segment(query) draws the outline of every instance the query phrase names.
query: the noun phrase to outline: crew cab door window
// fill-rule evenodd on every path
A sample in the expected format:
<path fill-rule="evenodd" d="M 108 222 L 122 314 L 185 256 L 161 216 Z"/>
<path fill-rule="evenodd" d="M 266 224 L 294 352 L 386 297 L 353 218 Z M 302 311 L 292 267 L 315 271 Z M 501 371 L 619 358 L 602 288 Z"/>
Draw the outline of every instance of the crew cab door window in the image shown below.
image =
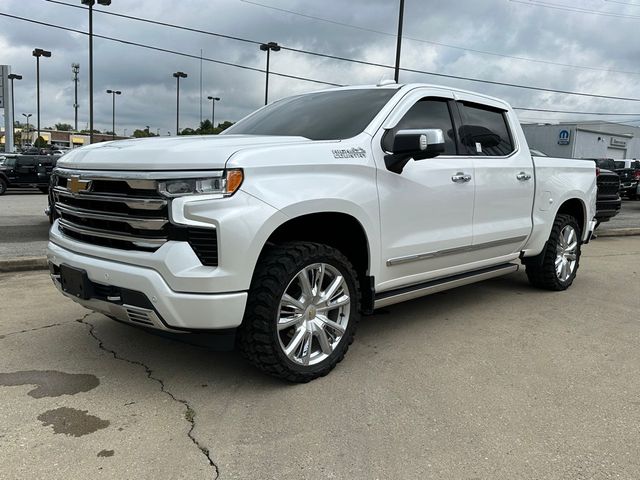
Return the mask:
<path fill-rule="evenodd" d="M 504 111 L 486 106 L 464 102 L 458 102 L 464 124 L 459 130 L 460 141 L 466 148 L 469 155 L 480 156 L 507 156 L 515 150 L 506 120 Z"/>
<path fill-rule="evenodd" d="M 391 151 L 394 136 L 399 130 L 414 129 L 440 129 L 444 132 L 445 146 L 445 150 L 442 155 L 457 155 L 455 133 L 453 127 L 450 109 L 448 100 L 436 98 L 425 98 L 414 104 L 401 120 L 395 128 L 388 131 L 383 138 L 383 147 L 385 151 Z"/>

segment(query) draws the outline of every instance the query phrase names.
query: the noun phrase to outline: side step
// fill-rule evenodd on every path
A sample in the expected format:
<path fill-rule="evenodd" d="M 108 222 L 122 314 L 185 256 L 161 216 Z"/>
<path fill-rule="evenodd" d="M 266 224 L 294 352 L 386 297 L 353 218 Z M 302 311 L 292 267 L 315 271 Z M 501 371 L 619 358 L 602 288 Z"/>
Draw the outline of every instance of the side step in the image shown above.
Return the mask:
<path fill-rule="evenodd" d="M 515 272 L 519 270 L 519 265 L 510 263 L 486 268 L 422 283 L 380 293 L 375 295 L 374 309 L 383 307 L 428 295 L 481 281 Z"/>

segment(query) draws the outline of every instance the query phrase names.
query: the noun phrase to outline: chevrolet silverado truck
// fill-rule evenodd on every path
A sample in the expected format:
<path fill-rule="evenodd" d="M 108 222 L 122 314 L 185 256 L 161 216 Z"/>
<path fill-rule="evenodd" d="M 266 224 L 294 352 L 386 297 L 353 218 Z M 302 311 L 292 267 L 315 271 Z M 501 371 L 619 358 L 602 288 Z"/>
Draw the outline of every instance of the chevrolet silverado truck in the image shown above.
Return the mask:
<path fill-rule="evenodd" d="M 505 101 L 470 92 L 420 84 L 384 84 L 333 89 L 286 98 L 257 110 L 220 135 L 137 139 L 100 143 L 74 150 L 60 159 L 51 184 L 56 218 L 51 228 L 47 254 L 53 281 L 63 294 L 88 308 L 125 323 L 167 331 L 217 333 L 232 341 L 248 360 L 267 373 L 295 382 L 305 382 L 328 373 L 346 354 L 361 316 L 392 304 L 517 271 L 523 263 L 531 285 L 560 292 L 572 285 L 578 269 L 582 245 L 590 240 L 595 225 L 596 171 L 594 162 L 532 156 L 515 113 Z"/>

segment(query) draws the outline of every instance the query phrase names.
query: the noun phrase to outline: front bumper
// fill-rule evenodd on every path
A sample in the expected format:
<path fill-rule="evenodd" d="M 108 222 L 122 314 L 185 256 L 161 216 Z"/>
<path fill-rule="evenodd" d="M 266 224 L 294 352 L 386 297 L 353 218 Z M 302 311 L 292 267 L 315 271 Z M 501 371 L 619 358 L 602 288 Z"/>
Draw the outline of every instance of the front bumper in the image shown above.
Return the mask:
<path fill-rule="evenodd" d="M 151 327 L 163 330 L 184 331 L 198 331 L 236 328 L 241 324 L 247 300 L 247 292 L 217 293 L 213 294 L 176 292 L 170 288 L 158 272 L 150 268 L 99 259 L 91 256 L 74 253 L 50 241 L 47 254 L 49 263 L 57 267 L 64 264 L 87 271 L 88 279 L 94 283 L 140 293 L 148 300 L 148 304 L 126 304 L 119 300 L 93 298 L 85 300 L 71 296 L 61 290 L 60 283 L 55 274 L 52 275 L 54 282 L 63 294 L 87 308 L 129 323 Z"/>

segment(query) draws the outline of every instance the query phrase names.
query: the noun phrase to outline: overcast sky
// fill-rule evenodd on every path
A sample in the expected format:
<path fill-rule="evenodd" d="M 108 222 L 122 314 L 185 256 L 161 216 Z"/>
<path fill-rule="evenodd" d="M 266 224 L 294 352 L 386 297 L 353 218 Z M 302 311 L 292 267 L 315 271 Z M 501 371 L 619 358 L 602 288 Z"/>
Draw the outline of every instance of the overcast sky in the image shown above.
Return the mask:
<path fill-rule="evenodd" d="M 578 2 L 547 0 L 543 3 L 614 13 L 622 16 L 603 16 L 518 3 L 508 0 L 406 0 L 404 35 L 402 67 L 550 88 L 640 98 L 640 0 L 585 0 Z M 113 0 L 112 5 L 95 9 L 142 17 L 264 42 L 275 41 L 284 46 L 392 65 L 395 60 L 395 37 L 370 31 L 395 33 L 399 0 L 255 0 L 265 5 L 362 27 L 358 29 L 271 9 L 238 0 Z M 175 71 L 185 71 L 190 76 L 181 82 L 181 127 L 196 127 L 200 119 L 200 61 L 97 38 L 94 42 L 95 98 L 95 127 L 101 130 L 111 129 L 111 97 L 104 92 L 109 88 L 123 91 L 116 105 L 116 128 L 118 133 L 148 126 L 164 135 L 175 130 Z M 35 113 L 35 59 L 30 55 L 34 47 L 52 50 L 53 57 L 41 61 L 42 128 L 58 122 L 73 123 L 73 88 L 71 63 L 80 63 L 79 129 L 88 125 L 88 37 L 0 16 L 0 64 L 10 64 L 13 72 L 25 77 L 15 85 L 16 119 L 24 120 L 22 112 Z M 200 56 L 201 48 L 205 57 L 264 69 L 265 55 L 256 45 L 94 13 L 94 33 Z M 211 106 L 207 94 L 223 98 L 216 106 L 216 121 L 236 121 L 264 103 L 264 74 L 203 61 L 203 118 L 210 118 Z M 640 113 L 640 102 L 598 99 L 532 91 L 402 72 L 400 82 L 424 82 L 455 86 L 503 97 L 515 106 L 588 111 Z M 342 84 L 376 83 L 383 77 L 392 78 L 393 70 L 366 66 L 287 51 L 272 53 L 271 71 Z M 83 30 L 88 28 L 88 12 L 42 0 L 1 0 L 0 12 Z M 270 76 L 270 101 L 296 93 L 321 89 L 321 84 Z M 574 68 L 484 54 L 429 42 L 539 60 L 593 68 Z M 522 112 L 522 120 L 576 119 L 588 117 Z M 81 0 L 64 0 L 78 6 Z"/>

